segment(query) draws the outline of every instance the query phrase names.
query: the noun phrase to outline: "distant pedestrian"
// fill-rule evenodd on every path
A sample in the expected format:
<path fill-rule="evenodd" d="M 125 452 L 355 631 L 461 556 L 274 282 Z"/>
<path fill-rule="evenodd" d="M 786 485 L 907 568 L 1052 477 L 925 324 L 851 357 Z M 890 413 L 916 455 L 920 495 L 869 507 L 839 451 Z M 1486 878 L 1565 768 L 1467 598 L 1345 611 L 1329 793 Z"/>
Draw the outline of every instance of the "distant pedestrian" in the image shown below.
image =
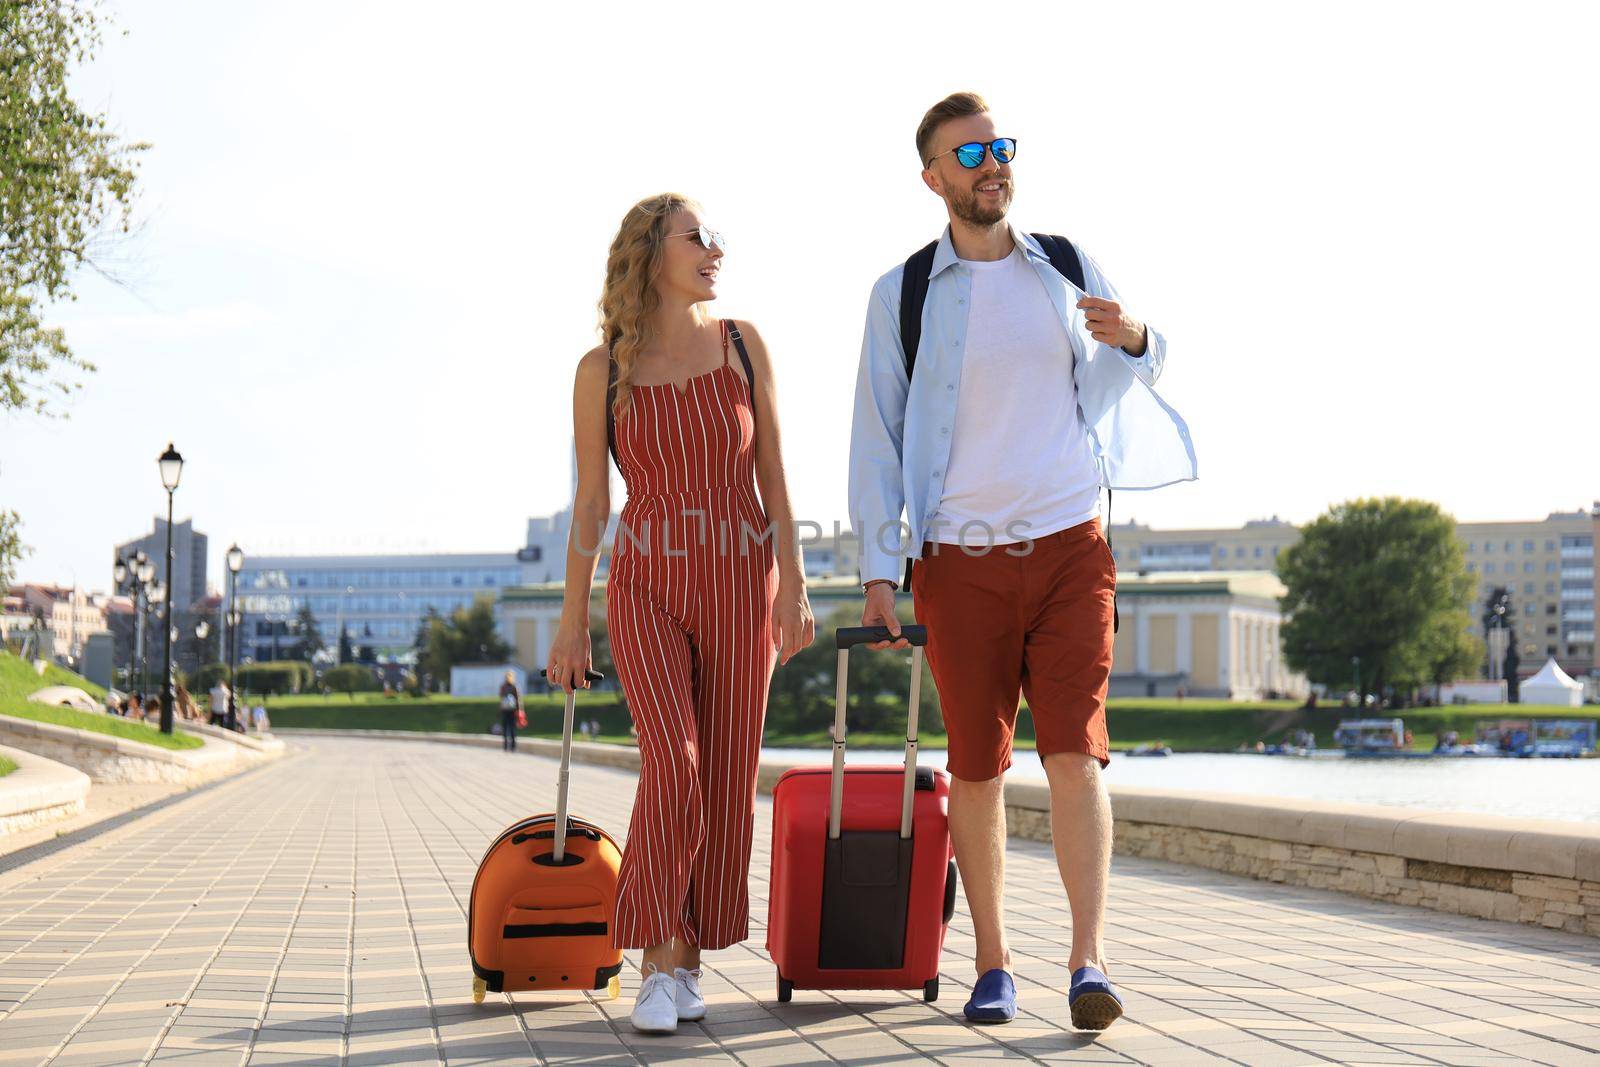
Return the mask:
<path fill-rule="evenodd" d="M 516 732 L 519 714 L 522 710 L 522 702 L 520 693 L 516 684 L 514 672 L 507 671 L 499 691 L 501 718 L 502 747 L 504 751 L 516 751 Z"/>
<path fill-rule="evenodd" d="M 210 707 L 210 725 L 225 725 L 229 699 L 229 689 L 220 678 L 209 691 Z"/>
<path fill-rule="evenodd" d="M 255 706 L 252 713 L 253 724 L 255 731 L 259 734 L 265 731 L 269 725 L 267 711 L 263 702 L 258 701 Z"/>

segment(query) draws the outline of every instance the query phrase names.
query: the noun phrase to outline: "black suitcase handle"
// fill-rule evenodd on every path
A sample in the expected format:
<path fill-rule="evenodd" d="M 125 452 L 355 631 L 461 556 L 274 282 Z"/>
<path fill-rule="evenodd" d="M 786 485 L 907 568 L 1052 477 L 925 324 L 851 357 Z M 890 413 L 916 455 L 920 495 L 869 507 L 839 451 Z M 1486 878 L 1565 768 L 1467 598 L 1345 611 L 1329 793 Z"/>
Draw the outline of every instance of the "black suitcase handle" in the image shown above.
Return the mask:
<path fill-rule="evenodd" d="M 585 671 L 585 678 L 587 681 L 594 682 L 602 680 L 604 676 L 599 672 L 590 669 Z M 538 676 L 542 679 L 546 677 L 546 668 L 541 668 L 538 672 Z"/>
<path fill-rule="evenodd" d="M 841 650 L 851 648 L 855 645 L 897 640 L 887 626 L 870 626 L 842 627 L 837 630 L 836 639 L 836 647 Z M 911 646 L 926 646 L 927 630 L 925 625 L 909 624 L 901 628 L 900 639 L 905 639 Z"/>

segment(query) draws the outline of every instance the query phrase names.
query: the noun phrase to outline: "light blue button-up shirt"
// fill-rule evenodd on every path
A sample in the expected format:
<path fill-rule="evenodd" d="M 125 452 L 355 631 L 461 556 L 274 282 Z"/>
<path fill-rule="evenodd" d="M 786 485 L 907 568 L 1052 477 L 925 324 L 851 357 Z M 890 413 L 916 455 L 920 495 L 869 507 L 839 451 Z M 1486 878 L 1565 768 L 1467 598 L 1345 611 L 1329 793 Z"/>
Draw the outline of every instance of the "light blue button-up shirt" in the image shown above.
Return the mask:
<path fill-rule="evenodd" d="M 927 519 L 941 501 L 959 395 L 971 292 L 971 273 L 956 255 L 947 226 L 932 262 L 914 378 L 908 381 L 899 324 L 903 263 L 876 282 L 869 303 L 855 398 L 848 490 L 852 522 L 861 537 L 860 580 L 902 580 L 905 555 L 919 558 Z M 1032 236 L 1012 229 L 1012 237 L 1040 277 L 1071 342 L 1077 402 L 1105 486 L 1115 490 L 1156 488 L 1197 478 L 1196 458 L 1186 423 L 1153 389 L 1166 359 L 1166 339 L 1149 328 L 1145 353 L 1140 358 L 1093 340 L 1077 302 L 1084 294 L 1058 273 Z M 1121 301 L 1095 262 L 1080 250 L 1088 295 Z"/>

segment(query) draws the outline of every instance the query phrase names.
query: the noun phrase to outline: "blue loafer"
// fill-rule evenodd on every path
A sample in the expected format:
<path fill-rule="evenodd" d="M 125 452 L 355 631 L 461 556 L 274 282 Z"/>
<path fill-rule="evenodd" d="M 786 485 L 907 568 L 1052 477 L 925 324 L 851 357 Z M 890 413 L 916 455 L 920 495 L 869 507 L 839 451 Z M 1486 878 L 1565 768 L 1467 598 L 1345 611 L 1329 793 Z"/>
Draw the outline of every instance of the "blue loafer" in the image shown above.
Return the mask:
<path fill-rule="evenodd" d="M 997 968 L 985 972 L 978 980 L 968 1001 L 963 1009 L 965 1017 L 970 1023 L 1005 1023 L 1014 1019 L 1016 1012 L 1016 992 L 1012 976 L 1005 970 Z"/>
<path fill-rule="evenodd" d="M 1095 967 L 1085 966 L 1073 973 L 1069 995 L 1069 1004 L 1072 1023 L 1076 1029 L 1097 1031 L 1106 1029 L 1123 1014 L 1123 1004 L 1107 976 Z"/>

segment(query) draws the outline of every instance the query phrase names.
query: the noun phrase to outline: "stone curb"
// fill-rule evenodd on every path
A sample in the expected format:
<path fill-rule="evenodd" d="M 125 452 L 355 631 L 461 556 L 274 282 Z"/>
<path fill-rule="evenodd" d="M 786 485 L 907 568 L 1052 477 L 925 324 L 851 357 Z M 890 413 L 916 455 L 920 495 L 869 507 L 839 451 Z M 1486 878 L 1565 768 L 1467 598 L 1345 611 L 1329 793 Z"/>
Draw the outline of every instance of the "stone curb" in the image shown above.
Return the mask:
<path fill-rule="evenodd" d="M 0 779 L 0 835 L 79 813 L 83 810 L 91 783 L 89 777 L 81 771 L 26 751 L 0 745 L 0 754 L 18 765 L 16 770 Z"/>
<path fill-rule="evenodd" d="M 97 781 L 153 782 L 158 781 L 197 784 L 230 772 L 238 765 L 276 757 L 282 753 L 258 753 L 218 738 L 201 737 L 203 744 L 199 749 L 171 750 L 117 736 L 0 714 L 0 740 L 76 768 Z"/>

